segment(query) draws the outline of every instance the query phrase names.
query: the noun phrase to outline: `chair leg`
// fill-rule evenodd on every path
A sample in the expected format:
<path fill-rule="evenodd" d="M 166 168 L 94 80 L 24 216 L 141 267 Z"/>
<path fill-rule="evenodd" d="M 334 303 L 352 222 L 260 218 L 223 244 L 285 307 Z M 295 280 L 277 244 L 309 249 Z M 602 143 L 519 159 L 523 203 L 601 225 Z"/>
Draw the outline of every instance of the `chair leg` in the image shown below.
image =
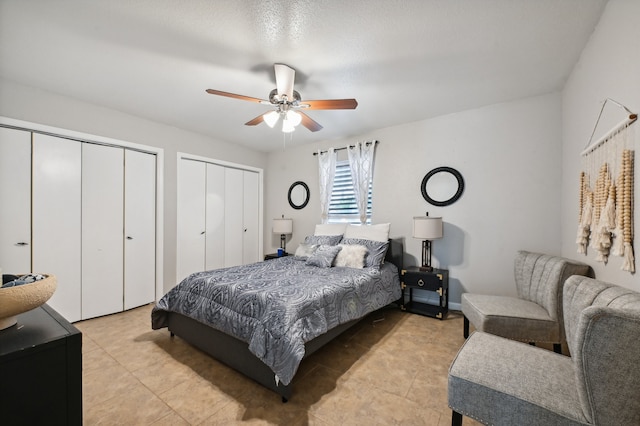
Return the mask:
<path fill-rule="evenodd" d="M 469 334 L 469 321 L 467 317 L 465 316 L 463 316 L 463 336 L 465 339 L 468 338 Z"/>
<path fill-rule="evenodd" d="M 553 349 L 555 353 L 562 354 L 562 348 L 560 343 L 554 343 L 553 345 Z"/>
<path fill-rule="evenodd" d="M 452 410 L 452 416 L 451 425 L 454 426 L 462 426 L 463 417 L 462 414 Z"/>

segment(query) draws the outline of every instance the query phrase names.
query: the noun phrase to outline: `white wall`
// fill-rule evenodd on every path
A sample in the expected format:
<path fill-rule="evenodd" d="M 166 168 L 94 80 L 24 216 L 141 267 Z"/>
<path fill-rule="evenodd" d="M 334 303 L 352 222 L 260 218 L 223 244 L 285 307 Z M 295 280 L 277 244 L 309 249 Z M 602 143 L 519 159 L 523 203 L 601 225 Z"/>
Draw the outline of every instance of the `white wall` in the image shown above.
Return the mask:
<path fill-rule="evenodd" d="M 586 256 L 577 254 L 575 242 L 578 216 L 579 173 L 581 169 L 580 153 L 585 148 L 593 130 L 603 101 L 608 97 L 625 105 L 637 114 L 640 110 L 640 2 L 629 0 L 610 0 L 594 32 L 566 84 L 562 95 L 563 107 L 562 243 L 562 255 L 587 262 L 594 268 L 597 278 L 638 290 L 640 282 L 637 276 L 620 270 L 623 258 L 611 257 L 607 265 L 594 261 L 595 255 L 592 250 Z M 608 102 L 602 121 L 599 125 L 595 139 L 625 117 L 625 112 Z M 635 197 L 634 220 L 636 233 L 635 244 L 636 268 L 640 267 L 640 254 L 638 250 L 638 227 L 640 223 L 640 212 L 638 201 L 640 197 L 640 175 L 638 171 L 638 156 L 636 151 L 635 161 Z M 631 126 L 635 133 L 634 150 L 640 146 L 640 124 L 636 123 Z"/>
<path fill-rule="evenodd" d="M 167 291 L 175 285 L 176 267 L 176 213 L 177 151 L 251 166 L 264 169 L 266 162 L 266 154 L 214 139 L 198 134 L 151 121 L 48 92 L 0 79 L 0 116 L 126 141 L 147 145 L 164 149 L 164 290 Z"/>
<path fill-rule="evenodd" d="M 391 238 L 405 237 L 405 266 L 417 264 L 421 257 L 421 242 L 412 238 L 412 217 L 428 212 L 432 216 L 442 216 L 445 223 L 444 238 L 434 242 L 434 263 L 450 270 L 451 302 L 459 304 L 461 291 L 470 291 L 488 294 L 514 294 L 513 275 L 513 261 L 516 250 L 521 249 L 560 254 L 561 94 L 549 94 L 383 129 L 364 135 L 299 147 L 291 143 L 285 150 L 269 153 L 264 186 L 267 200 L 265 208 L 265 253 L 272 252 L 279 246 L 279 236 L 271 234 L 270 219 L 283 215 L 294 219 L 294 232 L 288 243 L 288 251 L 293 252 L 306 235 L 312 234 L 319 215 L 317 158 L 311 154 L 319 148 L 342 147 L 360 140 L 377 139 L 374 179 L 373 223 L 391 222 Z M 465 190 L 460 200 L 452 205 L 440 208 L 429 205 L 422 197 L 419 185 L 427 171 L 440 166 L 448 166 L 458 169 L 465 179 Z M 298 180 L 306 181 L 311 191 L 310 203 L 302 210 L 293 210 L 286 201 L 289 185 Z"/>

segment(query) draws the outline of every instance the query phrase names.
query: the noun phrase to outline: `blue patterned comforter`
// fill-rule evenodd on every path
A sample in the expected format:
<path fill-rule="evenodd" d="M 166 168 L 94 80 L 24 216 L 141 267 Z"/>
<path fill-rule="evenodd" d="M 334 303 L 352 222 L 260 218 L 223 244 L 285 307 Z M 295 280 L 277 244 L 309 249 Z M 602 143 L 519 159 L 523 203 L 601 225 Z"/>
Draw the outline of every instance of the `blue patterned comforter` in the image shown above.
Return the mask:
<path fill-rule="evenodd" d="M 168 312 L 180 313 L 217 329 L 248 343 L 251 352 L 274 371 L 277 379 L 285 385 L 290 383 L 305 353 L 304 344 L 314 338 L 343 323 L 359 318 L 400 298 L 401 292 L 397 268 L 387 261 L 380 269 L 374 268 L 357 269 L 342 267 L 322 268 L 306 265 L 304 261 L 289 256 L 262 262 L 192 274 L 171 290 L 157 303 L 152 312 L 152 329 L 168 327 Z"/>

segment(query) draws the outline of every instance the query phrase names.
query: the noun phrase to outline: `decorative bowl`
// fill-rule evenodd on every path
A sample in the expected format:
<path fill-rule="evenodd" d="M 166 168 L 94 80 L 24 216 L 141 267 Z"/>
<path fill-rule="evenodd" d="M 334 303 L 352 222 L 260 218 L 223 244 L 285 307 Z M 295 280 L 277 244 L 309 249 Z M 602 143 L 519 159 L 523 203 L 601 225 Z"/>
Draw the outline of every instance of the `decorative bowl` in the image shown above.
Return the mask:
<path fill-rule="evenodd" d="M 57 278 L 53 275 L 45 275 L 46 278 L 26 284 L 22 284 L 11 287 L 0 288 L 0 330 L 13 326 L 17 321 L 17 316 L 20 314 L 36 308 L 48 301 L 55 291 L 57 286 Z"/>

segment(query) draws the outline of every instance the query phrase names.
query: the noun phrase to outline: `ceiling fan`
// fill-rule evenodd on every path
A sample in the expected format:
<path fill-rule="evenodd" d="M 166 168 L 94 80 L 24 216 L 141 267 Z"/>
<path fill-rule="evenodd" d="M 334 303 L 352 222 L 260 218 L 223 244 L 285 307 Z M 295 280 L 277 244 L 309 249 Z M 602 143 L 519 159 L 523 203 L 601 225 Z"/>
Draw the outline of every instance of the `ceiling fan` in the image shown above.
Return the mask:
<path fill-rule="evenodd" d="M 207 88 L 206 93 L 274 106 L 276 109 L 260 115 L 244 124 L 252 127 L 263 122 L 273 128 L 278 121 L 282 117 L 282 131 L 286 133 L 294 131 L 297 125 L 301 124 L 312 132 L 321 130 L 322 126 L 307 115 L 301 109 L 329 110 L 334 109 L 355 109 L 358 105 L 356 99 L 312 100 L 302 101 L 299 93 L 293 89 L 295 74 L 295 69 L 283 64 L 274 64 L 275 72 L 276 88 L 271 91 L 267 100 L 246 96 Z"/>

